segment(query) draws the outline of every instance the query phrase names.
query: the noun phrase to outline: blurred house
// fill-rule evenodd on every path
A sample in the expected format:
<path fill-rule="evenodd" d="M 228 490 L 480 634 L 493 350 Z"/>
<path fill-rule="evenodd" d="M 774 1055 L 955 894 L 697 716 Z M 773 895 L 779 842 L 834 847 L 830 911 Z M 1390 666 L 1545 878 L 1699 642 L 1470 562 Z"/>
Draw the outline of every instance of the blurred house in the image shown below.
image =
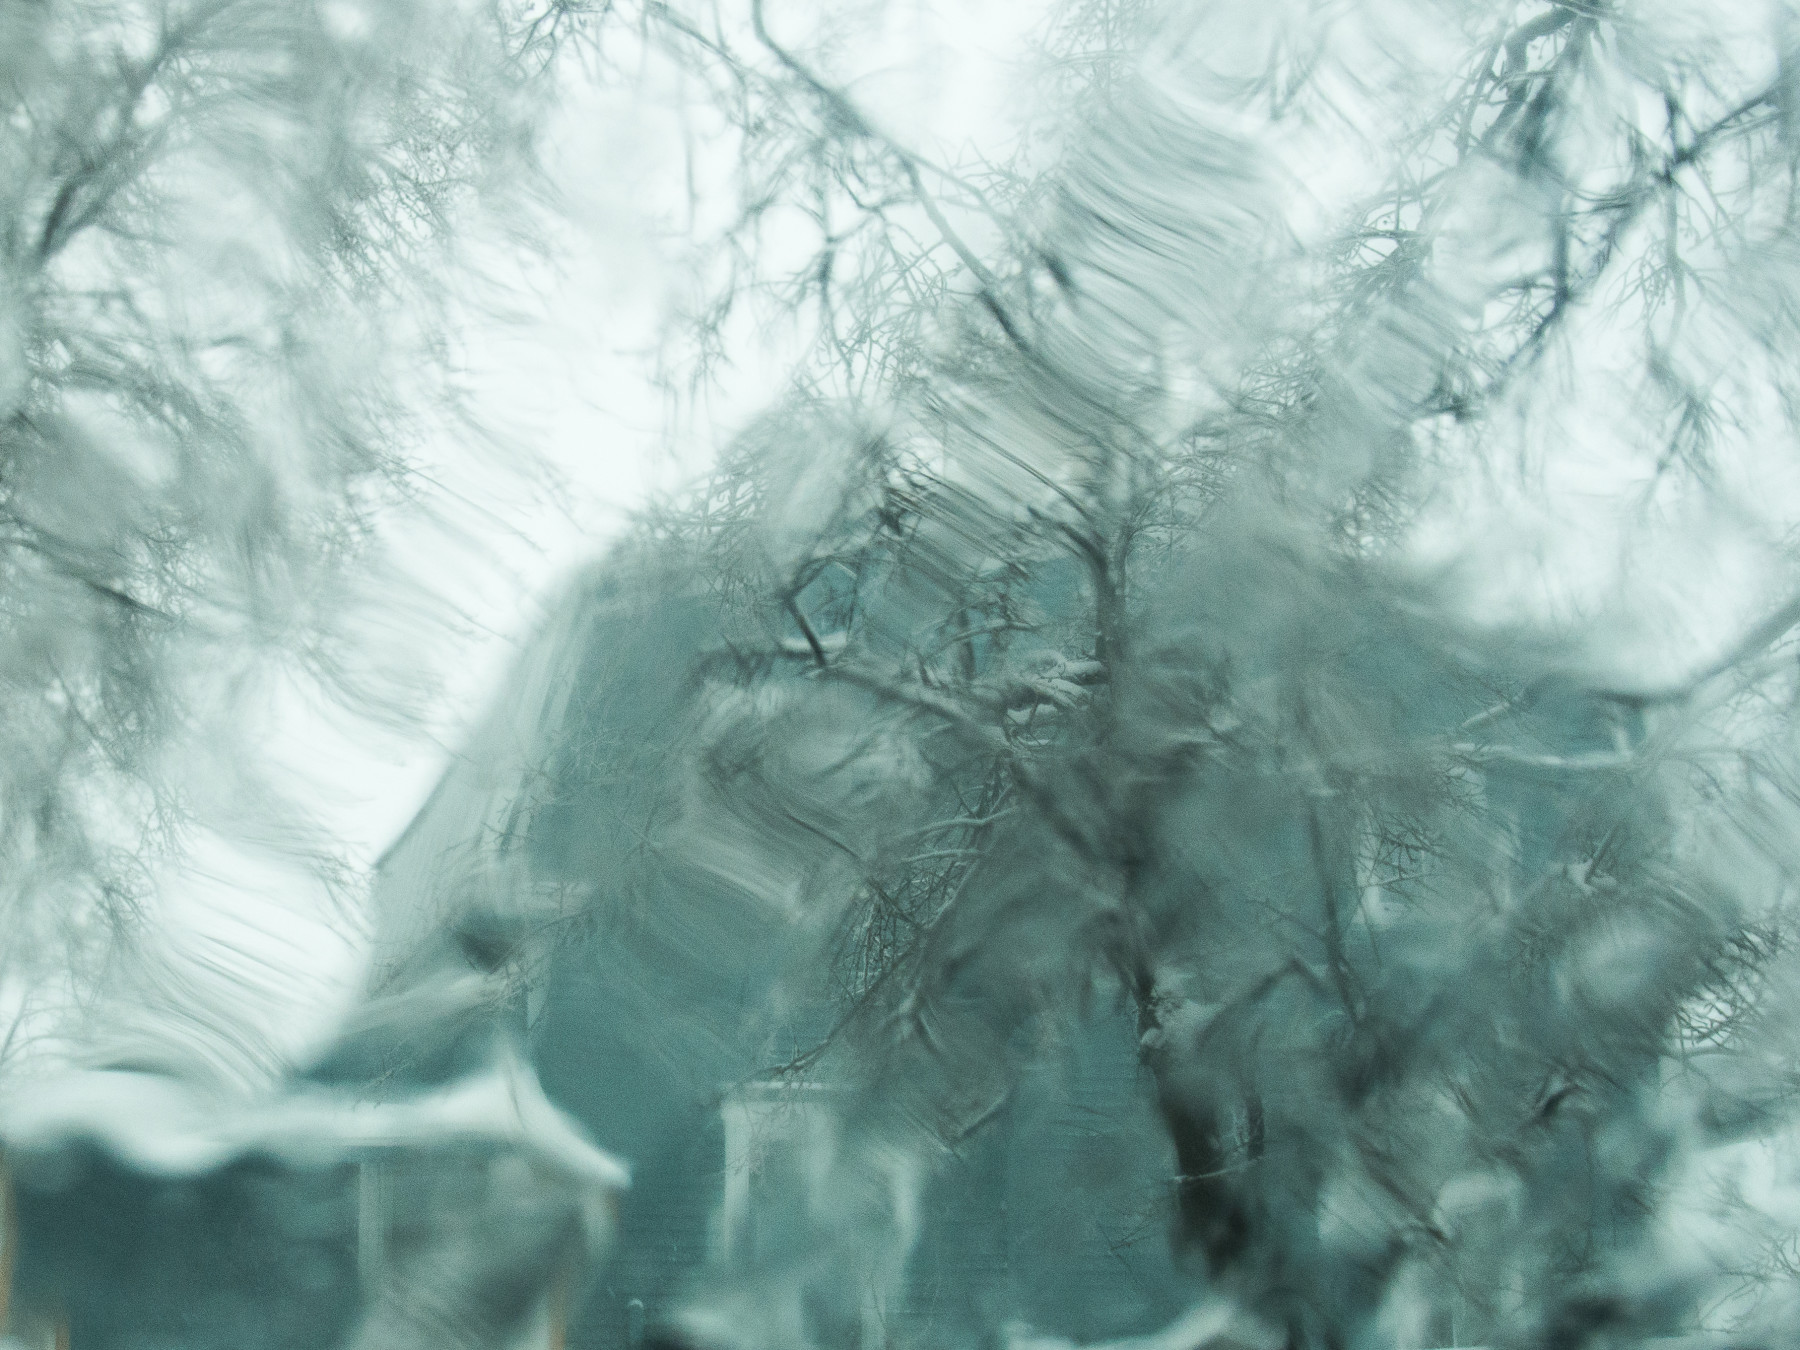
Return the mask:
<path fill-rule="evenodd" d="M 675 587 L 619 586 L 598 575 L 575 587 L 546 633 L 526 653 L 512 685 L 380 867 L 377 993 L 396 997 L 451 961 L 511 984 L 502 1017 L 520 1033 L 548 1097 L 632 1168 L 613 1254 L 570 1315 L 570 1347 L 623 1347 L 645 1338 L 711 1339 L 708 1329 L 682 1317 L 694 1290 L 743 1286 L 743 1306 L 760 1316 L 811 1235 L 832 1231 L 824 1212 L 843 1176 L 820 1166 L 834 1148 L 829 1083 L 768 1074 L 825 1037 L 836 1015 L 830 991 L 800 968 L 812 949 L 785 915 L 752 898 L 712 859 L 683 845 L 681 809 L 664 770 L 693 713 L 689 672 L 725 639 L 713 600 Z M 1175 1269 L 1168 1242 L 1175 1164 L 1140 1074 L 1131 1019 L 1103 1009 L 1028 1075 L 982 1128 L 942 1158 L 911 1207 L 909 1244 L 902 1258 L 901 1296 L 867 1300 L 842 1330 L 846 1342 L 972 1343 L 1013 1322 L 1088 1341 L 1159 1327 L 1187 1305 L 1193 1286 Z"/>
<path fill-rule="evenodd" d="M 257 1097 L 228 1094 L 187 1077 L 122 1069 L 85 1069 L 14 1087 L 0 1109 L 6 1163 L 4 1249 L 0 1254 L 0 1344 L 43 1350 L 441 1350 L 561 1350 L 570 1289 L 606 1247 L 627 1173 L 546 1100 L 531 1069 L 499 1037 L 480 1030 L 494 991 L 489 981 L 445 979 L 425 999 L 373 1001 L 315 1069 Z M 438 1072 L 370 1076 L 360 1071 L 398 1045 L 430 1048 L 436 1042 Z"/>

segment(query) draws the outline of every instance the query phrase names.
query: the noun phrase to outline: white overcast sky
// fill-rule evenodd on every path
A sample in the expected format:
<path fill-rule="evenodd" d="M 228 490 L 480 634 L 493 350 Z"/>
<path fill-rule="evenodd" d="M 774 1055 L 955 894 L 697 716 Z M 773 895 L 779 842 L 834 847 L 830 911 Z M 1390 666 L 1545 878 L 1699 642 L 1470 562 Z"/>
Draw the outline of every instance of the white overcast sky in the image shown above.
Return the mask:
<path fill-rule="evenodd" d="M 523 251 L 478 217 L 471 224 L 456 339 L 475 418 L 495 433 L 486 445 L 449 426 L 422 451 L 429 503 L 452 528 L 395 517 L 390 540 L 403 567 L 455 600 L 465 619 L 453 634 L 407 622 L 404 608 L 370 638 L 372 659 L 413 661 L 443 684 L 429 737 L 391 732 L 349 715 L 295 681 L 266 698 L 262 771 L 304 806 L 347 858 L 365 872 L 407 824 L 450 761 L 470 723 L 503 694 L 505 673 L 572 571 L 598 556 L 651 491 L 672 488 L 704 467 L 718 443 L 781 388 L 786 352 L 770 334 L 738 345 L 701 415 L 673 426 L 651 357 L 686 277 L 690 199 L 684 133 L 668 75 L 647 63 L 641 82 L 574 76 L 546 139 L 554 175 L 567 194 L 567 213 L 542 255 Z M 164 956 L 192 1010 L 291 1055 L 318 1041 L 356 990 L 365 953 L 356 917 L 282 848 L 247 848 L 226 830 L 198 837 L 191 859 L 159 880 Z M 893 0 L 856 6 L 862 25 L 832 73 L 850 84 L 864 107 L 915 148 L 951 160 L 967 147 L 996 152 L 1014 135 L 1023 39 L 1044 8 L 1024 0 Z M 100 1053 L 148 1056 L 181 1031 L 168 1025 L 166 1008 L 143 1008 L 124 995 L 94 1026 Z M 728 152 L 700 147 L 693 179 L 705 226 L 732 208 Z M 781 38 L 805 46 L 822 8 L 773 0 L 769 21 Z M 558 492 L 519 466 L 528 451 L 562 479 Z M 214 817 L 230 821 L 231 802 L 219 802 Z"/>
<path fill-rule="evenodd" d="M 479 446 L 449 426 L 422 451 L 433 503 L 461 535 L 395 518 L 394 550 L 410 571 L 457 599 L 466 620 L 453 636 L 407 625 L 403 606 L 370 640 L 371 660 L 386 646 L 443 682 L 430 737 L 402 736 L 351 718 L 296 686 L 267 700 L 264 769 L 309 811 L 355 868 L 365 871 L 411 819 L 475 719 L 502 694 L 505 671 L 572 570 L 601 554 L 634 506 L 700 471 L 722 439 L 780 389 L 786 354 L 779 334 L 741 334 L 703 416 L 672 426 L 649 359 L 693 263 L 680 234 L 690 215 L 684 137 L 668 79 L 649 63 L 641 85 L 614 75 L 594 83 L 574 80 L 547 137 L 556 178 L 567 190 L 568 217 L 545 255 L 527 255 L 477 220 L 469 244 L 474 271 L 456 333 L 476 415 L 498 438 Z M 1534 506 L 1500 498 L 1493 484 L 1471 480 L 1442 513 L 1442 551 L 1470 572 L 1472 603 L 1490 592 L 1495 613 L 1561 596 L 1576 610 L 1634 566 L 1640 593 L 1655 596 L 1655 621 L 1636 625 L 1633 659 L 1666 677 L 1694 667 L 1769 604 L 1771 529 L 1799 516 L 1800 486 L 1788 447 L 1743 431 L 1744 513 L 1676 522 L 1629 558 L 1612 523 L 1618 503 L 1633 500 L 1642 447 L 1616 444 L 1630 417 L 1608 418 L 1605 398 L 1571 403 L 1568 424 L 1525 430 L 1526 440 L 1552 444 Z M 197 1004 L 213 1004 L 290 1051 L 318 1037 L 355 989 L 364 952 L 355 922 L 311 874 L 275 850 L 227 844 L 227 832 L 201 841 L 191 864 L 162 878 L 165 929 Z M 1029 90 L 1020 76 L 1026 36 L 1045 8 L 1028 0 L 856 0 L 848 6 L 769 0 L 770 26 L 794 46 L 810 48 L 807 24 L 833 23 L 834 75 L 896 136 L 939 159 L 958 160 L 966 145 L 996 153 L 1015 135 Z M 1361 167 L 1324 139 L 1288 166 L 1323 208 L 1355 187 Z M 732 205 L 727 157 L 701 151 L 693 178 L 705 229 Z M 1585 379 L 1606 388 L 1607 333 L 1583 334 Z M 563 479 L 558 494 L 518 468 L 526 448 Z M 1254 27 L 1261 8 L 1232 2 L 1207 13 Z"/>
<path fill-rule="evenodd" d="M 509 319 L 472 310 L 462 341 L 478 414 L 515 444 L 532 447 L 563 480 L 565 495 L 553 497 L 493 458 L 446 437 L 429 472 L 444 486 L 440 504 L 482 547 L 451 557 L 430 531 L 415 532 L 415 564 L 428 574 L 454 571 L 472 629 L 443 659 L 453 693 L 445 746 L 416 748 L 365 766 L 354 743 L 328 769 L 360 803 L 348 811 L 341 836 L 367 855 L 384 847 L 406 823 L 443 767 L 458 726 L 494 696 L 515 646 L 535 628 L 562 577 L 600 552 L 651 490 L 674 488 L 704 468 L 715 447 L 780 388 L 791 347 L 775 339 L 735 343 L 708 401 L 708 420 L 671 425 L 667 400 L 654 381 L 651 357 L 687 268 L 681 231 L 690 212 L 682 130 L 670 84 L 649 68 L 642 89 L 615 78 L 571 76 L 567 100 L 548 133 L 554 177 L 569 195 L 569 220 L 546 258 L 528 258 L 502 241 L 476 238 L 475 264 L 516 307 Z M 865 21 L 835 71 L 861 102 L 910 146 L 950 159 L 968 143 L 992 152 L 1015 133 L 1016 75 L 1026 33 L 1045 7 L 1034 0 L 888 0 L 855 7 Z M 734 205 L 726 160 L 701 148 L 694 183 L 703 208 L 720 216 Z M 767 6 L 772 29 L 803 42 L 824 8 L 776 1 Z M 295 735 L 311 740 L 316 730 L 296 725 Z"/>

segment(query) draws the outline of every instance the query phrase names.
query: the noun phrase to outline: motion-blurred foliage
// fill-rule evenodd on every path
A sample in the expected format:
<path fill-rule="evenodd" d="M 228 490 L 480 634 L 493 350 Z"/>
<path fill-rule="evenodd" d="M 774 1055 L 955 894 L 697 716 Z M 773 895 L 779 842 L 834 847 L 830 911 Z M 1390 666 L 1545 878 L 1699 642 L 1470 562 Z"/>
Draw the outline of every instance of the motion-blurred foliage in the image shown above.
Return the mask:
<path fill-rule="evenodd" d="M 1167 1223 L 1203 1295 L 1250 1318 L 1228 1334 L 1296 1345 L 1613 1343 L 1701 1330 L 1772 1336 L 1792 1318 L 1792 1187 L 1794 771 L 1791 558 L 1795 284 L 1792 15 L 1782 5 L 1072 4 L 1043 31 L 1041 82 L 1055 101 L 1007 163 L 941 164 L 860 106 L 843 43 L 807 44 L 789 8 L 754 0 L 745 25 L 649 5 L 643 17 L 716 91 L 740 137 L 744 209 L 727 237 L 740 264 L 697 316 L 700 358 L 759 293 L 813 316 L 814 343 L 788 391 L 691 496 L 653 512 L 602 572 L 638 625 L 670 624 L 660 668 L 687 710 L 648 752 L 627 725 L 562 746 L 523 816 L 567 825 L 571 781 L 630 777 L 636 824 L 595 823 L 587 857 L 559 853 L 546 883 L 586 887 L 605 928 L 632 910 L 624 856 L 706 872 L 800 935 L 774 1000 L 831 999 L 835 1030 L 779 1071 L 832 1084 L 835 1131 L 798 1206 L 813 1228 L 693 1294 L 689 1335 L 750 1345 L 835 1340 L 901 1279 L 920 1185 L 1004 1107 L 1012 1082 L 1097 1005 L 1130 1009 L 1148 1091 L 1174 1152 Z M 758 273 L 757 230 L 775 202 L 798 202 L 813 232 L 798 268 Z M 1704 569 L 1724 541 L 1750 554 L 1749 587 Z"/>
<path fill-rule="evenodd" d="M 1035 111 L 1011 156 L 947 163 L 859 102 L 854 27 L 810 40 L 786 6 L 556 5 L 530 15 L 237 2 L 188 8 L 2 7 L 7 219 L 5 877 L 17 922 L 83 928 L 128 913 L 130 867 L 178 818 L 156 752 L 193 728 L 195 691 L 273 641 L 331 661 L 330 589 L 404 465 L 406 419 L 394 371 L 449 202 L 519 143 L 528 82 L 561 52 L 609 74 L 648 50 L 685 72 L 703 129 L 732 148 L 739 194 L 670 347 L 672 387 L 732 359 L 743 315 L 798 317 L 812 338 L 787 388 L 692 493 L 653 509 L 586 588 L 470 760 L 485 777 L 464 839 L 441 820 L 412 837 L 479 863 L 452 888 L 437 870 L 392 893 L 445 924 L 462 904 L 531 917 L 526 936 L 465 915 L 464 947 L 505 972 L 582 916 L 601 934 L 659 922 L 703 956 L 779 932 L 770 1006 L 830 1008 L 829 1032 L 777 1071 L 831 1088 L 774 1248 L 723 1258 L 674 1331 L 748 1346 L 865 1340 L 904 1274 L 927 1179 L 995 1119 L 1036 1059 L 1110 1007 L 1133 1019 L 1144 1090 L 1173 1157 L 1164 1217 L 1199 1306 L 1167 1344 L 1620 1344 L 1693 1331 L 1772 1339 L 1793 1320 L 1794 843 L 1792 468 L 1796 292 L 1794 19 L 1785 4 L 1069 3 L 1040 28 Z M 637 652 L 630 702 L 606 683 L 612 647 Z"/>
<path fill-rule="evenodd" d="M 0 4 L 0 771 L 0 866 L 8 1026 L 0 1059 L 71 1031 L 67 1015 L 120 975 L 150 917 L 141 910 L 157 860 L 180 854 L 195 822 L 333 858 L 333 846 L 306 829 L 307 810 L 257 774 L 257 746 L 245 740 L 276 669 L 380 719 L 408 719 L 406 675 L 365 652 L 377 518 L 416 492 L 408 473 L 422 396 L 447 394 L 434 311 L 450 261 L 450 225 L 471 198 L 528 165 L 536 62 L 504 16 L 475 6 L 237 1 L 42 4 Z M 394 570 L 384 588 L 392 613 L 419 602 Z"/>

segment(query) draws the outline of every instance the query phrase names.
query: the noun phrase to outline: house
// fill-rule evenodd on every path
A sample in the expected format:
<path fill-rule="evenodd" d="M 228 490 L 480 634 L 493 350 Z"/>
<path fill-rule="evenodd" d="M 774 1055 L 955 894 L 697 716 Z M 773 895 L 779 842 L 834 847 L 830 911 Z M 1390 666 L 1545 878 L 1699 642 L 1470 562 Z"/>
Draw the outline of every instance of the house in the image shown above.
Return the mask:
<path fill-rule="evenodd" d="M 833 1149 L 832 1085 L 767 1073 L 824 1037 L 835 1016 L 826 990 L 795 1002 L 794 962 L 806 959 L 792 928 L 680 848 L 679 803 L 664 798 L 663 768 L 688 715 L 686 673 L 720 636 L 713 602 L 677 587 L 618 586 L 599 573 L 576 585 L 542 638 L 527 651 L 509 692 L 380 866 L 377 992 L 403 991 L 448 960 L 513 982 L 505 1017 L 520 1032 L 545 1093 L 605 1149 L 631 1163 L 613 1256 L 575 1303 L 569 1347 L 629 1347 L 644 1339 L 709 1340 L 706 1321 L 740 1289 L 745 1315 L 770 1316 L 805 1230 L 864 1240 L 839 1195 L 844 1179 L 817 1166 Z M 1193 1296 L 1166 1242 L 1176 1168 L 1138 1064 L 1135 1029 L 1127 1017 L 1101 1010 L 1035 1067 L 980 1131 L 937 1160 L 929 1175 L 896 1179 L 893 1193 L 856 1202 L 894 1208 L 886 1228 L 905 1231 L 902 1249 L 871 1251 L 869 1281 L 893 1287 L 845 1305 L 840 1339 L 859 1346 L 901 1339 L 944 1346 L 975 1343 L 1010 1322 L 1090 1341 L 1163 1325 Z"/>
<path fill-rule="evenodd" d="M 6 1159 L 4 1249 L 0 1254 L 0 1328 L 12 1342 L 46 1350 L 238 1350 L 251 1345 L 280 1350 L 439 1350 L 561 1350 L 569 1289 L 608 1243 L 625 1171 L 547 1101 L 530 1068 L 499 1041 L 480 1059 L 441 1078 L 352 1089 L 331 1080 L 333 1061 L 264 1095 L 231 1096 L 167 1074 L 114 1069 L 77 1070 L 34 1083 L 0 1104 L 0 1136 Z M 375 1005 L 333 1047 L 339 1065 L 394 1039 L 417 1043 L 411 1009 Z M 437 991 L 438 1026 L 455 1025 L 455 1004 L 480 1006 L 487 990 L 467 982 Z"/>

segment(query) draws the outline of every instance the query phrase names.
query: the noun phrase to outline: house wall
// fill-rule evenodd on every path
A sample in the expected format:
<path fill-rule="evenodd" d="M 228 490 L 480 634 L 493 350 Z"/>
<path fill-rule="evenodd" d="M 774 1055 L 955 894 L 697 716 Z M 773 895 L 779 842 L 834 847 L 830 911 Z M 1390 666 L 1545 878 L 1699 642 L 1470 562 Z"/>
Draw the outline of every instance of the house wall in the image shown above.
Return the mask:
<path fill-rule="evenodd" d="M 598 577 L 575 589 L 555 627 L 525 659 L 516 688 L 383 868 L 383 897 L 398 912 L 383 924 L 389 970 L 425 969 L 442 957 L 442 936 L 480 911 L 527 913 L 532 932 L 550 934 L 532 967 L 529 1030 L 533 1063 L 549 1097 L 585 1125 L 598 1145 L 630 1162 L 634 1184 L 622 1202 L 615 1254 L 581 1294 L 568 1332 L 571 1350 L 630 1345 L 636 1323 L 652 1338 L 695 1286 L 735 1258 L 726 1235 L 760 1188 L 732 1174 L 729 1093 L 821 1038 L 834 1019 L 830 1006 L 780 1007 L 768 997 L 803 949 L 784 917 L 683 851 L 667 758 L 685 732 L 695 655 L 720 643 L 716 602 L 700 594 L 611 587 Z M 1005 1109 L 958 1149 L 933 1157 L 917 1210 L 917 1229 L 892 1330 L 922 1344 L 972 1345 L 1012 1320 L 1085 1340 L 1157 1327 L 1192 1293 L 1169 1258 L 1168 1207 L 1174 1165 L 1138 1071 L 1135 1033 L 1127 1017 L 1102 1013 L 1064 1034 L 1060 1050 L 1042 1057 Z"/>
<path fill-rule="evenodd" d="M 568 1345 L 586 1350 L 629 1346 L 634 1299 L 652 1333 L 678 1311 L 690 1289 L 728 1264 L 770 1256 L 789 1213 L 808 1204 L 805 1162 L 795 1151 L 828 1146 L 816 1115 L 832 1109 L 827 1090 L 757 1095 L 755 1077 L 785 1042 L 764 1034 L 733 1043 L 730 1031 L 755 1024 L 742 979 L 710 978 L 703 961 L 663 982 L 633 989 L 612 966 L 572 952 L 562 965 L 534 1043 L 536 1067 L 552 1100 L 583 1121 L 602 1147 L 632 1159 L 633 1187 L 623 1203 L 616 1254 L 598 1275 L 571 1321 Z M 1124 1014 L 1102 1013 L 1083 1025 L 1027 1074 L 1008 1106 L 956 1150 L 942 1153 L 918 1203 L 919 1221 L 899 1303 L 881 1310 L 893 1334 L 920 1346 L 980 1344 L 1010 1322 L 1086 1342 L 1142 1332 L 1166 1323 L 1191 1301 L 1195 1285 L 1175 1266 L 1169 1241 L 1175 1165 L 1137 1062 L 1134 1026 Z M 682 1015 L 646 1034 L 664 1000 L 680 1007 Z"/>

